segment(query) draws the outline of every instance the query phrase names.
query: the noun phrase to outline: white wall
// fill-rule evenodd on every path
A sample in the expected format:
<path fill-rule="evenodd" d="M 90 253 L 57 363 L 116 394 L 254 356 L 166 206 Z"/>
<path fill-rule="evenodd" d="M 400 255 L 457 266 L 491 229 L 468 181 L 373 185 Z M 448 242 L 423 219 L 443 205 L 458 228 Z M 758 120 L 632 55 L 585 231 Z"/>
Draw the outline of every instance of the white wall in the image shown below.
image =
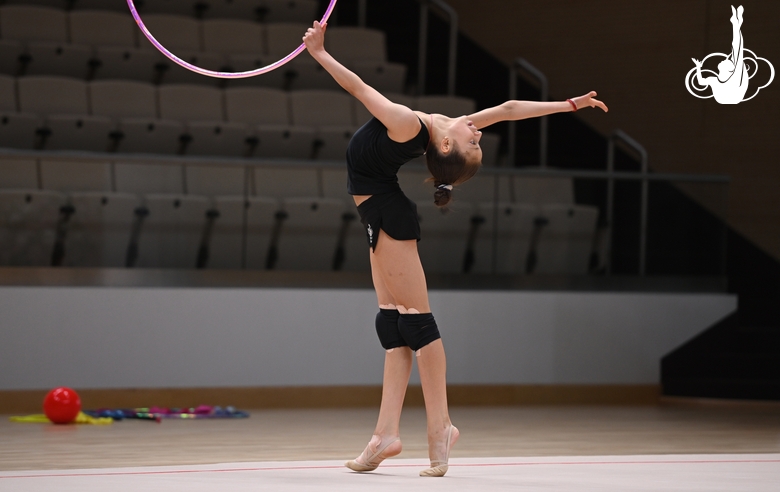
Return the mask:
<path fill-rule="evenodd" d="M 0 287 L 0 389 L 44 389 L 64 384 L 79 388 L 359 385 L 381 385 L 383 354 L 372 325 L 377 309 L 372 290 L 5 287 Z M 735 296 L 712 294 L 577 293 L 511 291 L 432 291 L 429 297 L 442 333 L 448 358 L 448 382 L 455 384 L 639 384 L 659 382 L 659 358 L 736 309 Z"/>

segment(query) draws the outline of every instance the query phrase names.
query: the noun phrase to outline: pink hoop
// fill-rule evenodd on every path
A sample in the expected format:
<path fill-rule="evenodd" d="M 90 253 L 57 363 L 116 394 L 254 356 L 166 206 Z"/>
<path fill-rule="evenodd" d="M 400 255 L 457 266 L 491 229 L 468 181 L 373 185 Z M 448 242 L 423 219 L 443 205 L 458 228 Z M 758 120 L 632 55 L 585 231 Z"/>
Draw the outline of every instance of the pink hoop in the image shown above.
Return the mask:
<path fill-rule="evenodd" d="M 202 75 L 217 78 L 230 79 L 247 78 L 263 74 L 274 70 L 284 65 L 293 59 L 305 50 L 305 44 L 302 43 L 299 47 L 283 58 L 267 66 L 250 71 L 242 72 L 223 72 L 208 70 L 191 64 L 179 58 L 168 50 L 157 41 L 145 26 L 132 0 L 127 0 L 128 5 L 132 15 L 140 29 L 149 41 L 162 53 L 173 62 L 189 70 Z M 323 17 L 320 22 L 323 24 L 328 20 L 336 4 L 337 0 L 331 0 L 329 5 Z"/>

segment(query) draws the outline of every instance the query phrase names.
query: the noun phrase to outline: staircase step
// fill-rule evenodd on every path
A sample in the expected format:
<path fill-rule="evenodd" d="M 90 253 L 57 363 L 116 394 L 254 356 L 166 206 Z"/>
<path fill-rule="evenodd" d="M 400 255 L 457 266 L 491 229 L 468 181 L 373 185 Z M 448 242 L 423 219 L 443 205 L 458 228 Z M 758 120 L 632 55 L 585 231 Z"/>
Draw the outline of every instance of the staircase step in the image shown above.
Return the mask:
<path fill-rule="evenodd" d="M 737 379 L 677 378 L 662 383 L 663 395 L 670 396 L 680 396 L 702 398 L 745 399 L 754 400 L 780 400 L 780 381 L 772 381 L 752 379 Z"/>
<path fill-rule="evenodd" d="M 667 378 L 722 378 L 776 380 L 780 383 L 780 352 L 773 353 L 709 353 L 689 354 L 685 357 L 670 358 L 662 360 L 662 382 L 666 382 Z"/>

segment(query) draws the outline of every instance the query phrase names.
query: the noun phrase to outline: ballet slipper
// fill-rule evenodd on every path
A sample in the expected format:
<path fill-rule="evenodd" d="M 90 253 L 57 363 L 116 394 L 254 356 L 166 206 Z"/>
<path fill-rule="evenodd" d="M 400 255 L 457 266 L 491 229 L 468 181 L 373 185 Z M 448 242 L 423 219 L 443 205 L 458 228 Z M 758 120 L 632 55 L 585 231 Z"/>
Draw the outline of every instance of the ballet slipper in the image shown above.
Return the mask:
<path fill-rule="evenodd" d="M 361 455 L 357 458 L 346 462 L 345 466 L 356 472 L 367 472 L 375 470 L 383 460 L 399 454 L 402 450 L 402 446 L 399 437 L 389 438 L 387 442 L 382 443 L 382 439 L 379 435 L 374 435 Z"/>
<path fill-rule="evenodd" d="M 453 447 L 459 436 L 459 430 L 454 426 L 450 425 L 447 435 L 447 445 L 445 455 L 443 460 L 431 460 L 431 467 L 418 473 L 420 476 L 429 477 L 442 477 L 448 472 L 448 462 L 451 449 Z"/>

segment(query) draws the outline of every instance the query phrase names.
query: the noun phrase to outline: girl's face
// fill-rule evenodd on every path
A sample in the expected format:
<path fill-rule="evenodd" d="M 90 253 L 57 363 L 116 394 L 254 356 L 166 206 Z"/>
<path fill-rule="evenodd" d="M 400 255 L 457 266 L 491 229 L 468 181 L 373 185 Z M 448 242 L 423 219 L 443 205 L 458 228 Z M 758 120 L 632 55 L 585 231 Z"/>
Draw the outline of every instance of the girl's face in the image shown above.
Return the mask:
<path fill-rule="evenodd" d="M 464 116 L 454 119 L 451 129 L 452 137 L 457 144 L 458 151 L 466 154 L 468 162 L 481 163 L 482 159 L 482 150 L 479 143 L 483 133 L 475 127 L 472 121 L 468 119 L 468 116 Z"/>

